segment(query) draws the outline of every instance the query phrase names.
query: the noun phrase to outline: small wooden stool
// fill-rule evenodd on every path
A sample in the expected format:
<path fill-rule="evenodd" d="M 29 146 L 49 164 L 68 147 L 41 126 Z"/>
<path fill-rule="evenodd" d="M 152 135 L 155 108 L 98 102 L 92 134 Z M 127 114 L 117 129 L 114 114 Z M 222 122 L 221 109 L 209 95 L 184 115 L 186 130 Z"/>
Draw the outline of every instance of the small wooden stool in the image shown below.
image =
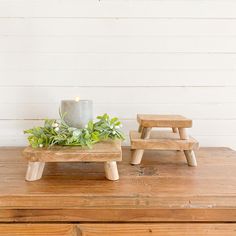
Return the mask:
<path fill-rule="evenodd" d="M 193 138 L 188 136 L 186 129 L 192 127 L 192 120 L 191 120 L 179 115 L 152 115 L 138 114 L 137 118 L 139 125 L 139 131 L 131 131 L 130 133 L 131 147 L 134 151 L 132 157 L 131 164 L 135 165 L 140 164 L 142 159 L 143 155 L 145 149 L 166 150 L 174 150 L 183 151 L 186 157 L 189 166 L 197 166 L 196 158 L 194 152 L 195 149 L 198 149 L 199 145 L 197 141 Z M 172 128 L 172 132 L 166 131 L 151 131 L 152 129 L 157 127 L 162 128 Z"/>
<path fill-rule="evenodd" d="M 60 146 L 54 146 L 48 149 L 42 148 L 36 148 L 28 147 L 23 151 L 23 155 L 28 161 L 28 167 L 26 175 L 26 181 L 32 181 L 39 180 L 42 176 L 45 164 L 45 162 L 104 162 L 104 166 L 106 178 L 110 180 L 118 180 L 119 176 L 116 161 L 122 161 L 121 141 L 108 141 L 95 144 L 92 149 L 78 147 Z"/>

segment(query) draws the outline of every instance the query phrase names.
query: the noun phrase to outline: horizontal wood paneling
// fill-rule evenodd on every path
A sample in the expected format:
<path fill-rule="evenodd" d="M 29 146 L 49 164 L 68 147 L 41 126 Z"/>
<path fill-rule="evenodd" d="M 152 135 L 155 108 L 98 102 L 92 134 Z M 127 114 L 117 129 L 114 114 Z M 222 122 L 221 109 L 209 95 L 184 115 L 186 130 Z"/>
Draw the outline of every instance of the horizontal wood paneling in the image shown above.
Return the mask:
<path fill-rule="evenodd" d="M 157 18 L 147 19 L 134 18 L 130 19 L 112 18 L 107 19 L 99 18 L 94 19 L 88 18 L 85 19 L 81 18 L 26 18 L 0 18 L 0 34 L 3 36 L 13 35 L 18 36 L 82 36 L 155 36 L 219 36 L 219 37 L 226 36 L 236 36 L 236 19 L 221 19 L 217 18 L 205 19 L 191 19 L 173 18 L 163 19 Z"/>
<path fill-rule="evenodd" d="M 236 53 L 236 37 L 209 36 L 205 37 L 183 36 L 180 37 L 176 36 L 139 36 L 135 37 L 127 36 L 109 36 L 68 36 L 70 37 L 62 36 L 63 37 L 55 36 L 34 37 L 18 36 L 4 36 L 0 38 L 0 52 L 8 52 L 12 53 L 16 52 L 31 53 L 106 53 L 179 53 L 209 53 L 216 54 L 231 53 Z"/>
<path fill-rule="evenodd" d="M 221 120 L 221 119 L 228 120 L 232 120 L 236 119 L 236 108 L 235 110 L 236 103 L 227 103 L 191 104 L 158 103 L 149 104 L 145 103 L 136 104 L 128 103 L 111 103 L 108 101 L 105 103 L 94 103 L 94 117 L 105 113 L 108 111 L 111 116 L 116 116 L 121 117 L 124 119 L 135 119 L 137 113 L 166 114 L 177 114 L 179 113 L 195 120 L 195 119 L 210 120 L 214 119 Z M 54 119 L 59 117 L 58 111 L 59 107 L 59 103 L 5 103 L 1 104 L 0 102 L 0 119 L 29 119 L 42 119 L 46 117 Z"/>
<path fill-rule="evenodd" d="M 61 99 L 72 99 L 77 96 L 94 100 L 95 114 L 109 113 L 120 117 L 124 123 L 124 132 L 138 127 L 135 121 L 136 113 L 180 113 L 194 119 L 194 128 L 190 131 L 199 139 L 201 146 L 228 146 L 235 147 L 236 123 L 236 43 L 236 2 L 231 0 L 204 1 L 188 0 L 119 0 L 115 1 L 111 0 L 79 0 L 0 0 L 0 146 L 8 145 L 22 145 L 26 143 L 22 130 L 41 123 L 33 119 L 52 118 L 58 117 L 58 107 Z"/>
<path fill-rule="evenodd" d="M 233 1 L 191 1 L 181 0 L 175 1 L 171 0 L 163 1 L 137 1 L 133 0 L 129 1 L 98 1 L 94 0 L 88 1 L 83 0 L 83 1 L 70 0 L 69 2 L 66 0 L 35 0 L 31 1 L 25 0 L 10 0 L 10 4 L 8 0 L 1 0 L 0 17 L 71 17 L 110 17 L 112 18 L 117 17 L 134 18 L 132 17 L 147 18 L 151 17 L 156 18 L 164 17 L 171 18 L 181 17 L 180 18 L 186 17 L 189 18 L 231 18 L 236 17 L 236 11 L 235 13 L 236 3 Z"/>
<path fill-rule="evenodd" d="M 201 54 L 183 53 L 173 53 L 169 54 L 163 53 L 101 53 L 62 53 L 0 53 L 0 70 L 44 70 L 130 70 L 130 69 L 134 70 L 177 69 L 232 69 L 236 69 L 236 54 L 213 54 L 205 53 Z"/>
<path fill-rule="evenodd" d="M 197 87 L 202 86 L 206 87 L 227 86 L 236 86 L 236 70 L 232 69 L 233 70 L 60 70 L 62 69 L 54 70 L 22 70 L 0 70 L 0 87 L 5 86 L 9 87 L 11 86 L 16 87 L 29 86 L 36 87 L 34 86 L 43 87 L 41 86 L 62 87 L 84 86 L 91 87 L 131 87 L 136 86 L 143 87 L 141 86 L 150 87 L 156 86 L 158 87 L 162 86 L 169 87 Z"/>
<path fill-rule="evenodd" d="M 119 88 L 115 87 L 103 87 L 99 88 L 95 87 L 58 87 L 0 87 L 1 98 L 0 103 L 16 103 L 20 104 L 25 103 L 56 103 L 59 105 L 60 100 L 64 98 L 67 99 L 73 99 L 78 96 L 92 99 L 97 103 L 102 103 L 106 104 L 113 103 L 146 104 L 166 103 L 177 104 L 181 103 L 184 104 L 200 103 L 204 104 L 209 103 L 236 103 L 235 87 L 177 87 L 122 87 Z"/>

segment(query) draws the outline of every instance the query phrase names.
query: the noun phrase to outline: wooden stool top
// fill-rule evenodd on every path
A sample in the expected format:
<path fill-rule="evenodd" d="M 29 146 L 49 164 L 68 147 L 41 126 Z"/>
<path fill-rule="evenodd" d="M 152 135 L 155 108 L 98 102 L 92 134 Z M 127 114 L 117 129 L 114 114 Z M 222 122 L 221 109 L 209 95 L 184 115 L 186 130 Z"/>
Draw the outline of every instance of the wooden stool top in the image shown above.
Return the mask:
<path fill-rule="evenodd" d="M 71 147 L 73 146 L 54 146 L 50 148 L 36 148 L 28 147 L 23 151 L 23 155 L 28 161 L 33 162 L 98 162 L 117 161 L 121 161 L 122 159 L 121 142 L 118 140 L 114 141 L 112 140 L 98 143 L 93 145 L 92 149 L 86 148 L 82 148 L 77 146 Z"/>
<path fill-rule="evenodd" d="M 198 141 L 191 137 L 187 140 L 180 140 L 179 135 L 179 134 L 167 131 L 153 131 L 149 139 L 143 139 L 141 138 L 141 134 L 137 131 L 130 131 L 131 148 L 134 149 L 145 149 L 166 150 L 182 150 L 180 151 L 187 150 L 195 150 L 199 148 L 199 144 Z"/>
<path fill-rule="evenodd" d="M 146 114 L 138 114 L 137 117 L 137 119 L 139 123 L 142 127 L 168 127 L 173 128 L 171 127 L 182 128 L 188 128 L 192 127 L 192 120 L 190 119 L 188 119 L 180 115 L 164 115 Z"/>

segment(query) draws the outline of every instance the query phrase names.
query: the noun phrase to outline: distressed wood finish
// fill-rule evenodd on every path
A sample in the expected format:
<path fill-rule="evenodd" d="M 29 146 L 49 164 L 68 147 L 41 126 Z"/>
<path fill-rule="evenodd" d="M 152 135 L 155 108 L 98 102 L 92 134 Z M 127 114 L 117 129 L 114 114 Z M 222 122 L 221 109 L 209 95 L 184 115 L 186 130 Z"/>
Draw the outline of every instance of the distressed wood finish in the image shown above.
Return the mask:
<path fill-rule="evenodd" d="M 137 119 L 139 123 L 142 127 L 161 127 L 184 128 L 188 128 L 192 127 L 192 120 L 190 119 L 188 119 L 180 115 L 163 115 L 145 114 L 138 114 L 137 117 Z"/>
<path fill-rule="evenodd" d="M 54 146 L 48 149 L 44 148 L 36 148 L 28 147 L 23 151 L 23 155 L 28 161 L 28 166 L 25 179 L 28 181 L 34 181 L 39 180 L 42 176 L 45 166 L 45 162 L 104 162 L 104 168 L 107 179 L 112 180 L 118 180 L 119 176 L 116 161 L 122 161 L 121 141 L 107 141 L 95 144 L 92 149 L 87 148 L 62 146 Z"/>
<path fill-rule="evenodd" d="M 78 229 L 76 225 L 68 224 L 31 224 L 2 224 L 0 222 L 0 235 L 3 236 L 80 236 Z"/>
<path fill-rule="evenodd" d="M 197 163 L 194 151 L 192 151 L 198 147 L 198 142 L 192 138 L 190 140 L 186 128 L 192 127 L 192 120 L 186 118 L 180 115 L 158 115 L 138 114 L 137 119 L 139 123 L 139 128 L 138 132 L 132 131 L 130 132 L 131 148 L 133 152 L 131 164 L 136 165 L 141 163 L 144 152 L 145 149 L 166 150 L 171 150 L 184 151 L 185 156 L 189 166 L 197 166 Z M 172 132 L 167 132 L 165 131 L 160 133 L 156 131 L 155 136 L 152 131 L 152 138 L 150 138 L 151 134 L 151 129 L 156 127 L 163 128 L 172 128 Z M 139 133 L 141 129 L 142 131 L 141 136 Z M 177 136 L 177 129 L 180 132 Z M 185 140 L 185 142 L 182 141 Z"/>
<path fill-rule="evenodd" d="M 0 155 L 0 222 L 18 223 L 27 222 L 126 222 L 236 222 L 236 184 L 236 152 L 226 148 L 203 148 L 196 152 L 198 159 L 198 168 L 186 168 L 184 152 L 166 151 L 145 151 L 142 165 L 134 166 L 129 165 L 131 154 L 129 148 L 123 148 L 123 161 L 119 162 L 120 178 L 117 182 L 107 181 L 104 175 L 104 167 L 102 163 L 47 163 L 44 172 L 44 178 L 36 182 L 25 182 L 24 177 L 26 169 L 26 163 L 21 156 L 22 148 L 1 148 Z"/>
<path fill-rule="evenodd" d="M 167 131 L 153 131 L 151 134 L 149 139 L 142 139 L 140 135 L 141 134 L 136 131 L 131 131 L 130 133 L 131 147 L 133 149 L 144 149 L 165 150 L 178 150 L 182 151 L 187 150 L 196 150 L 200 147 L 198 141 L 191 137 L 187 140 L 180 140 L 179 134 Z"/>
<path fill-rule="evenodd" d="M 236 228 L 236 224 L 163 224 L 158 224 L 100 224 L 83 224 L 79 225 L 79 229 L 82 235 L 91 236 L 124 236 L 180 236 L 187 235 L 196 236 L 201 236 L 205 235 L 212 236 L 231 236 L 235 235 Z"/>
<path fill-rule="evenodd" d="M 195 224 L 191 223 L 180 224 L 176 223 L 148 223 L 118 224 L 120 223 L 102 224 L 95 223 L 79 224 L 30 224 L 0 224 L 0 228 L 1 236 L 60 236 L 96 236 L 128 236 L 151 236 L 180 236 L 184 235 L 199 236 L 205 235 L 212 236 L 231 236 L 235 235 L 236 227 L 235 223 L 224 224 L 216 223 L 218 224 L 200 223 Z"/>
<path fill-rule="evenodd" d="M 90 162 L 94 162 L 117 161 L 122 161 L 121 148 L 121 142 L 117 140 L 118 141 L 111 141 L 101 142 L 94 145 L 92 149 L 86 148 L 62 146 L 54 146 L 48 149 L 43 148 L 39 148 L 35 149 L 31 147 L 27 147 L 23 152 L 23 156 L 29 161 L 34 162 L 85 162 L 83 161 Z"/>

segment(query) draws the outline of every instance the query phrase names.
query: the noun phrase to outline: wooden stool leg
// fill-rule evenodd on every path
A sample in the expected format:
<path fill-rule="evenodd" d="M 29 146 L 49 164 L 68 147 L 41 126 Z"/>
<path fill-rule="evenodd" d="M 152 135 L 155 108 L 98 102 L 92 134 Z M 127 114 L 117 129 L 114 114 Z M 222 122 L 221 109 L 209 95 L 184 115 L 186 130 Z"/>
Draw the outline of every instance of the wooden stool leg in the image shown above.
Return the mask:
<path fill-rule="evenodd" d="M 138 150 L 134 150 L 132 156 L 131 164 L 134 165 L 140 164 L 144 153 L 144 150 L 140 149 L 136 149 Z"/>
<path fill-rule="evenodd" d="M 138 149 L 134 151 L 133 152 L 131 163 L 132 165 L 136 165 L 141 163 L 142 158 L 144 151 L 143 149 Z M 141 138 L 144 139 L 148 139 L 150 136 L 151 132 L 151 128 L 144 128 L 142 129 Z"/>
<path fill-rule="evenodd" d="M 180 139 L 185 140 L 189 139 L 189 137 L 187 133 L 187 130 L 184 128 L 179 128 L 179 131 Z"/>
<path fill-rule="evenodd" d="M 41 179 L 43 172 L 45 164 L 45 162 L 28 162 L 28 167 L 25 179 L 28 181 L 33 181 Z"/>
<path fill-rule="evenodd" d="M 143 131 L 143 127 L 140 125 L 139 124 L 138 132 L 141 133 Z"/>
<path fill-rule="evenodd" d="M 184 153 L 186 157 L 188 165 L 191 166 L 196 167 L 197 165 L 197 163 L 194 151 L 192 150 L 185 150 Z"/>
<path fill-rule="evenodd" d="M 177 133 L 178 131 L 178 129 L 176 128 L 172 128 L 173 133 Z"/>
<path fill-rule="evenodd" d="M 116 161 L 111 161 L 109 162 L 105 162 L 104 165 L 106 178 L 109 180 L 117 180 L 119 179 L 119 175 L 117 167 L 117 165 Z"/>

